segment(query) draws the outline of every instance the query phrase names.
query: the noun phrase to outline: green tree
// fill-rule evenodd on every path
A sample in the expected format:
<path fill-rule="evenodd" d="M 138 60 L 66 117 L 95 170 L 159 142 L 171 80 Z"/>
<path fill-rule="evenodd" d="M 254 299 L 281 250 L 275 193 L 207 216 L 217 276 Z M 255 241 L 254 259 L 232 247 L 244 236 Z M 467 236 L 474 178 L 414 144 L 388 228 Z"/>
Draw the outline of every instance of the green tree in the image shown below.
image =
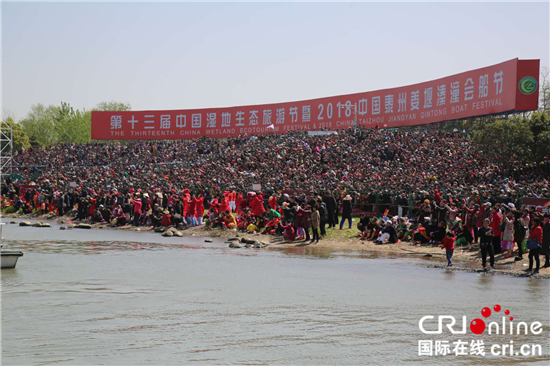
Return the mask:
<path fill-rule="evenodd" d="M 12 128 L 12 142 L 13 152 L 17 152 L 31 147 L 29 138 L 23 129 L 20 124 L 14 122 L 12 118 L 8 116 L 8 118 L 1 122 L 3 127 L 6 125 Z M 4 143 L 1 147 L 2 151 L 5 146 Z"/>
<path fill-rule="evenodd" d="M 127 111 L 131 110 L 131 105 L 128 103 L 119 102 L 111 101 L 105 101 L 98 104 L 97 104 L 95 108 L 92 110 L 97 111 Z"/>
<path fill-rule="evenodd" d="M 504 120 L 499 120 L 494 122 L 481 125 L 477 130 L 473 131 L 472 140 L 486 154 L 502 161 L 513 160 L 530 161 L 533 152 L 532 149 L 534 141 L 534 137 L 528 121 L 518 118 L 511 118 Z"/>
<path fill-rule="evenodd" d="M 51 145 L 57 142 L 57 137 L 54 124 L 54 117 L 57 112 L 55 105 L 46 107 L 41 104 L 31 105 L 31 110 L 21 122 L 21 125 L 23 129 L 28 136 L 30 140 L 31 145 L 37 147 L 43 147 Z"/>
<path fill-rule="evenodd" d="M 549 156 L 548 152 L 550 148 L 548 142 L 548 136 L 550 133 L 550 117 L 547 113 L 541 112 L 532 113 L 528 122 L 533 135 L 534 142 L 533 147 L 533 161 L 539 161 L 545 157 L 545 156 Z"/>
<path fill-rule="evenodd" d="M 541 133 L 538 137 L 538 149 L 539 157 L 542 159 L 546 158 L 550 158 L 550 131 L 546 131 Z"/>
<path fill-rule="evenodd" d="M 62 102 L 60 107 L 56 107 L 54 117 L 54 124 L 58 142 L 65 143 L 76 143 L 81 144 L 89 142 L 91 139 L 91 125 L 90 112 L 75 110 L 67 103 Z"/>

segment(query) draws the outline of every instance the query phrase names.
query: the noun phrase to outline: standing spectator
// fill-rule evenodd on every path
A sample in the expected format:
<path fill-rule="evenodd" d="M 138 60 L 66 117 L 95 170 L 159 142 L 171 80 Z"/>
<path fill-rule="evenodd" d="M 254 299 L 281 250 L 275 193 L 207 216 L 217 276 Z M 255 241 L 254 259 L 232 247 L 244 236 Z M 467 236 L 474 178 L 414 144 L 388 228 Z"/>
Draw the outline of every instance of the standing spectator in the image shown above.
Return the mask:
<path fill-rule="evenodd" d="M 486 217 L 487 211 L 488 211 L 491 204 L 488 201 L 481 206 L 476 215 L 476 227 L 474 232 L 475 236 L 475 243 L 477 243 L 479 238 L 479 236 L 478 232 L 484 225 L 484 221 Z"/>
<path fill-rule="evenodd" d="M 324 237 L 326 234 L 326 224 L 328 223 L 329 217 L 328 210 L 325 203 L 318 196 L 320 202 L 318 212 L 319 210 L 320 218 L 320 235 Z"/>
<path fill-rule="evenodd" d="M 328 190 L 323 198 L 323 201 L 326 205 L 328 212 L 328 227 L 330 228 L 334 228 L 336 224 L 335 223 L 334 216 L 337 215 L 337 208 L 336 201 L 332 194 L 331 194 Z"/>
<path fill-rule="evenodd" d="M 443 244 L 441 248 L 446 250 L 446 257 L 448 262 L 448 266 L 453 266 L 452 259 L 452 258 L 454 251 L 455 245 L 454 247 L 455 239 L 454 235 L 452 232 L 448 232 L 446 236 L 443 240 Z"/>
<path fill-rule="evenodd" d="M 134 226 L 139 226 L 139 219 L 141 215 L 142 203 L 140 198 L 138 197 L 131 201 L 133 205 L 134 208 L 133 213 L 134 214 L 133 223 Z"/>
<path fill-rule="evenodd" d="M 480 247 L 482 259 L 482 265 L 484 270 L 486 270 L 487 254 L 489 254 L 490 258 L 490 268 L 494 270 L 494 253 L 493 246 L 492 242 L 493 232 L 490 226 L 490 220 L 486 218 L 483 222 L 483 226 L 478 231 L 479 238 L 480 242 Z"/>
<path fill-rule="evenodd" d="M 469 205 L 465 204 L 463 206 L 463 214 L 462 221 L 465 228 L 470 234 L 472 238 L 472 240 L 475 240 L 475 228 L 477 209 L 478 211 L 479 207 L 475 207 L 473 201 L 470 201 Z"/>
<path fill-rule="evenodd" d="M 507 252 L 504 258 L 508 258 L 512 257 L 512 253 L 514 246 L 514 217 L 512 211 L 508 211 L 503 218 L 504 230 L 502 234 L 501 245 L 502 250 Z"/>
<path fill-rule="evenodd" d="M 542 245 L 541 252 L 545 257 L 545 263 L 543 267 L 543 268 L 547 268 L 550 267 L 550 213 L 546 213 L 544 217 L 545 221 L 545 223 L 543 227 L 543 240 Z"/>
<path fill-rule="evenodd" d="M 541 246 L 543 237 L 543 233 L 540 220 L 539 218 L 532 218 L 533 223 L 532 228 L 530 231 L 530 238 L 528 242 L 529 256 L 529 268 L 527 271 L 533 271 L 533 258 L 536 262 L 536 270 L 532 273 L 539 273 L 540 264 L 540 260 L 539 255 L 541 250 Z"/>
<path fill-rule="evenodd" d="M 205 212 L 204 205 L 204 198 L 201 194 L 197 199 L 196 204 L 196 214 L 198 225 L 202 225 L 203 221 L 204 213 Z"/>
<path fill-rule="evenodd" d="M 419 217 L 421 218 L 426 217 L 431 215 L 431 211 L 432 211 L 430 204 L 430 200 L 426 199 L 425 199 L 423 203 L 420 205 L 419 212 Z"/>
<path fill-rule="evenodd" d="M 297 229 L 298 240 L 302 240 L 309 241 L 310 239 L 309 229 L 310 225 L 310 219 L 311 211 L 307 207 L 304 209 L 298 205 L 296 208 L 295 225 Z"/>
<path fill-rule="evenodd" d="M 502 215 L 498 212 L 498 208 L 496 206 L 491 208 L 491 227 L 493 230 L 493 245 L 494 253 L 497 254 L 501 253 L 501 231 L 500 227 L 502 219 Z"/>
<path fill-rule="evenodd" d="M 319 242 L 319 234 L 320 216 L 319 212 L 316 206 L 313 207 L 313 211 L 311 214 L 311 220 L 312 236 L 311 243 L 315 242 L 313 241 Z"/>
<path fill-rule="evenodd" d="M 353 228 L 352 227 L 352 202 L 351 204 L 352 199 L 350 195 L 346 195 L 343 200 L 342 206 L 343 204 L 342 218 L 340 222 L 340 230 L 342 230 L 344 223 L 345 220 L 347 219 L 349 223 L 349 229 Z"/>
<path fill-rule="evenodd" d="M 515 218 L 514 223 L 514 241 L 518 247 L 518 256 L 514 259 L 517 261 L 522 260 L 523 250 L 524 241 L 526 240 L 528 231 L 520 211 L 515 211 L 514 214 Z"/>

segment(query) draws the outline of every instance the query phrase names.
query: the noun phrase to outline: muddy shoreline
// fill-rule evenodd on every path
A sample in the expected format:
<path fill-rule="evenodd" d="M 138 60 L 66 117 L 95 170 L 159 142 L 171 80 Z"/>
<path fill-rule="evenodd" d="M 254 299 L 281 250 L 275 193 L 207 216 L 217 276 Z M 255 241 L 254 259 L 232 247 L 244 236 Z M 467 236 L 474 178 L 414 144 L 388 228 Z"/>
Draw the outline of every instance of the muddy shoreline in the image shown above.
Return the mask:
<path fill-rule="evenodd" d="M 476 245 L 470 249 L 456 247 L 453 257 L 453 267 L 447 267 L 445 256 L 445 251 L 438 246 L 424 245 L 415 245 L 409 242 L 402 242 L 395 244 L 378 245 L 373 242 L 359 240 L 357 229 L 329 230 L 327 236 L 318 243 L 312 244 L 304 241 L 284 242 L 282 238 L 269 235 L 251 234 L 232 230 L 210 229 L 200 226 L 181 230 L 184 236 L 192 236 L 210 238 L 232 238 L 236 237 L 268 243 L 270 248 L 312 248 L 319 250 L 347 252 L 374 252 L 390 257 L 394 255 L 402 258 L 407 257 L 427 260 L 416 264 L 429 268 L 445 269 L 447 271 L 462 271 L 489 274 L 511 275 L 518 277 L 526 277 L 550 279 L 550 268 L 540 268 L 540 273 L 534 274 L 525 271 L 528 267 L 528 256 L 524 255 L 522 261 L 516 261 L 512 258 L 504 258 L 503 253 L 495 256 L 495 270 L 490 270 L 485 273 L 482 269 L 480 253 Z M 2 214 L 2 221 L 9 225 L 12 219 L 52 222 L 63 225 L 68 228 L 71 221 L 73 225 L 79 223 L 68 217 L 58 217 L 54 215 L 32 215 Z M 132 226 L 112 227 L 105 223 L 91 224 L 91 229 L 98 230 L 110 229 L 115 230 L 152 232 L 151 227 L 136 227 Z M 541 256 L 541 267 L 544 263 L 544 257 Z"/>

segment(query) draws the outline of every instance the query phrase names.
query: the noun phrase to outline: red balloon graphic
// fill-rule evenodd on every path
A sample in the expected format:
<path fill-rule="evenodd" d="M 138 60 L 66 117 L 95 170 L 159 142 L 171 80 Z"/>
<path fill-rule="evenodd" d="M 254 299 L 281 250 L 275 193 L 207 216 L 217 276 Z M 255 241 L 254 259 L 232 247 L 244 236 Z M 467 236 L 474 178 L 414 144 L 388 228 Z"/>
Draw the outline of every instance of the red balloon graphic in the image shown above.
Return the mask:
<path fill-rule="evenodd" d="M 513 321 L 514 318 L 512 317 L 510 317 L 510 321 Z"/>
<path fill-rule="evenodd" d="M 491 311 L 489 307 L 484 307 L 481 312 L 481 315 L 486 318 L 490 316 L 491 315 Z"/>
<path fill-rule="evenodd" d="M 495 312 L 499 312 L 501 310 L 501 306 L 497 304 L 498 305 L 495 305 L 493 309 L 494 309 Z"/>
<path fill-rule="evenodd" d="M 509 315 L 510 313 L 510 311 L 509 310 L 505 310 L 505 315 Z"/>
<path fill-rule="evenodd" d="M 475 334 L 479 334 L 483 333 L 485 329 L 485 325 L 484 321 L 478 318 L 471 321 L 470 326 L 471 331 Z"/>

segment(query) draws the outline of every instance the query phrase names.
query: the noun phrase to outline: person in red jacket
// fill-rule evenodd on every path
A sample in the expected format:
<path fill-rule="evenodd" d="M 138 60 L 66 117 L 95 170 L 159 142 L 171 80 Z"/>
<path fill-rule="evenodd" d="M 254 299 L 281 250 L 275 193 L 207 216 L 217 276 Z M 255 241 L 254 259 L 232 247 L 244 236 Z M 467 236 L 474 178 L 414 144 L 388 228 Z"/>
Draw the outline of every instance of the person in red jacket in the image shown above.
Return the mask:
<path fill-rule="evenodd" d="M 196 209 L 197 201 L 193 194 L 192 198 L 188 200 L 189 204 L 189 211 L 188 209 L 186 220 L 187 218 L 187 224 L 191 226 L 196 226 L 197 224 L 196 213 Z"/>
<path fill-rule="evenodd" d="M 165 210 L 163 215 L 161 219 L 161 225 L 165 227 L 171 226 L 172 224 L 171 216 L 168 210 Z"/>
<path fill-rule="evenodd" d="M 132 200 L 132 203 L 134 207 L 134 213 L 133 211 L 134 216 L 134 220 L 133 222 L 134 226 L 139 226 L 139 219 L 141 215 L 142 207 L 142 203 L 140 198 L 139 197 Z"/>
<path fill-rule="evenodd" d="M 97 200 L 96 198 L 92 198 L 90 199 L 89 216 L 93 217 L 94 214 L 96 210 L 96 206 Z"/>
<path fill-rule="evenodd" d="M 248 195 L 248 203 L 249 201 L 248 207 L 250 208 L 251 212 L 254 212 L 256 203 L 257 203 L 256 197 L 256 193 L 252 192 L 249 192 Z"/>
<path fill-rule="evenodd" d="M 186 218 L 188 217 L 188 214 L 190 202 L 191 198 L 189 189 L 184 189 L 183 194 L 183 198 L 182 196 L 183 202 L 183 217 Z"/>
<path fill-rule="evenodd" d="M 541 221 L 538 217 L 533 220 L 535 222 L 529 232 L 530 236 L 529 240 L 534 240 L 538 241 L 539 245 L 538 249 L 529 249 L 529 269 L 526 271 L 532 271 L 533 267 L 533 258 L 536 262 L 536 268 L 533 274 L 539 273 L 540 263 L 540 258 L 539 258 L 542 242 L 543 244 L 543 232 L 541 224 Z"/>
<path fill-rule="evenodd" d="M 269 198 L 268 203 L 271 208 L 275 210 L 277 210 L 277 199 L 275 195 L 274 195 Z"/>
<path fill-rule="evenodd" d="M 454 235 L 452 232 L 448 232 L 443 240 L 443 244 L 441 248 L 446 250 L 446 257 L 448 261 L 448 266 L 453 266 L 452 259 L 452 258 L 454 251 L 455 245 L 454 247 L 455 239 Z"/>
<path fill-rule="evenodd" d="M 440 194 L 437 188 L 436 190 L 435 188 L 434 201 L 439 204 L 440 203 L 442 199 Z"/>
<path fill-rule="evenodd" d="M 253 214 L 256 216 L 262 217 L 265 212 L 266 211 L 263 204 L 263 196 L 260 194 L 259 194 L 255 196 L 255 202 L 253 210 Z"/>
<path fill-rule="evenodd" d="M 224 197 L 220 204 L 220 212 L 230 211 L 231 214 L 231 208 L 229 202 L 229 198 L 227 192 L 225 192 L 224 195 Z"/>
<path fill-rule="evenodd" d="M 212 199 L 209 204 L 210 208 L 210 211 L 213 211 L 217 213 L 220 213 L 219 208 L 219 203 L 218 199 Z"/>
<path fill-rule="evenodd" d="M 240 193 L 239 193 L 236 200 L 236 209 L 235 211 L 238 215 L 240 213 L 241 209 L 241 205 L 243 201 L 243 195 Z"/>
<path fill-rule="evenodd" d="M 500 225 L 502 221 L 502 217 L 497 208 L 492 206 L 491 211 L 491 216 L 492 218 L 491 227 L 493 230 L 493 244 L 494 254 L 498 254 L 502 252 L 500 243 L 501 239 L 501 234 Z"/>
<path fill-rule="evenodd" d="M 202 225 L 203 221 L 204 211 L 204 198 L 201 194 L 196 200 L 196 213 L 198 225 Z"/>
<path fill-rule="evenodd" d="M 284 230 L 284 236 L 285 240 L 290 241 L 294 241 L 294 240 L 296 237 L 295 229 L 294 228 L 292 224 L 293 223 L 286 223 L 286 221 L 284 222 L 287 224 L 281 224 L 281 228 L 285 229 Z"/>

